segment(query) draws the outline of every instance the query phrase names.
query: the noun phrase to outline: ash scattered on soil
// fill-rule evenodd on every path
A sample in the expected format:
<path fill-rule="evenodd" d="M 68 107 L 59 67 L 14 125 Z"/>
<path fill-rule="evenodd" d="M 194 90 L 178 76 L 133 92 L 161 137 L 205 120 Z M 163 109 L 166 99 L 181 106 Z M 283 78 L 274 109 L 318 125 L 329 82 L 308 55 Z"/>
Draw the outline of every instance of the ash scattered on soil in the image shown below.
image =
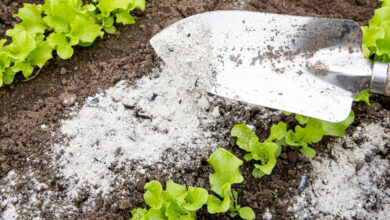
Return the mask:
<path fill-rule="evenodd" d="M 342 138 L 338 138 L 333 140 L 322 150 L 326 152 L 321 154 L 311 161 L 313 168 L 312 173 L 308 176 L 312 181 L 309 187 L 304 190 L 301 195 L 297 196 L 291 211 L 297 219 L 310 218 L 318 218 L 322 219 L 335 218 L 351 219 L 355 218 L 360 219 L 390 219 L 390 185 L 389 180 L 390 174 L 389 170 L 390 166 L 389 162 L 390 148 L 390 111 L 382 111 L 383 117 L 381 122 L 364 122 L 355 128 L 353 132 Z"/>
<path fill-rule="evenodd" d="M 172 169 L 182 169 L 190 166 L 194 169 L 199 168 L 202 159 L 208 158 L 209 152 L 214 150 L 221 144 L 217 137 L 220 131 L 206 131 L 219 115 L 215 113 L 210 104 L 214 98 L 207 95 L 205 89 L 198 86 L 198 77 L 194 75 L 173 73 L 169 68 L 162 67 L 162 72 L 157 70 L 153 73 L 140 79 L 133 85 L 128 81 L 121 81 L 116 86 L 87 99 L 84 105 L 80 109 L 76 108 L 70 113 L 73 119 L 61 121 L 60 134 L 53 134 L 53 165 L 57 176 L 61 176 L 61 182 L 64 183 L 60 200 L 52 198 L 52 202 L 43 205 L 45 210 L 50 210 L 56 213 L 56 218 L 61 218 L 79 211 L 92 211 L 90 207 L 99 195 L 106 196 L 126 180 L 135 183 L 139 181 L 138 176 L 149 172 L 148 167 L 157 165 L 160 171 L 160 176 L 166 174 L 168 178 L 172 178 Z M 30 200 L 22 205 L 19 200 L 20 194 L 9 187 L 0 187 L 3 195 L 8 198 L 1 204 L 6 207 L 4 216 L 9 216 L 15 209 L 10 201 L 17 199 L 16 210 L 31 210 L 26 216 L 32 216 L 37 217 L 43 215 L 41 211 L 33 212 L 29 207 L 34 207 L 38 203 L 44 203 L 43 198 Z M 160 159 L 167 148 L 176 154 L 166 155 L 165 159 Z M 15 179 L 14 173 L 10 173 L 5 180 Z M 30 196 L 34 198 L 40 193 L 29 191 Z M 77 209 L 77 203 L 83 203 L 83 208 Z M 23 212 L 17 214 L 23 216 Z M 180 153 L 185 150 L 186 154 Z"/>
<path fill-rule="evenodd" d="M 162 154 L 161 159 L 165 164 L 157 164 L 147 167 L 148 172 L 136 176 L 138 184 L 118 175 L 119 181 L 113 191 L 105 196 L 98 194 L 93 202 L 87 190 L 80 190 L 77 199 L 69 203 L 67 193 L 68 181 L 56 173 L 56 167 L 50 167 L 53 154 L 51 145 L 46 144 L 52 140 L 51 132 L 59 130 L 60 125 L 59 120 L 69 118 L 69 108 L 62 105 L 60 97 L 63 93 L 77 94 L 77 103 L 84 103 L 86 98 L 115 85 L 118 81 L 127 79 L 133 81 L 140 78 L 158 65 L 158 60 L 148 42 L 151 37 L 163 28 L 182 18 L 201 12 L 225 9 L 237 9 L 288 14 L 351 19 L 366 25 L 381 2 L 374 0 L 327 1 L 317 0 L 252 0 L 248 1 L 208 0 L 191 1 L 187 0 L 175 0 L 157 1 L 153 0 L 148 2 L 145 14 L 137 11 L 134 15 L 137 21 L 135 25 L 119 27 L 117 35 L 109 35 L 88 48 L 76 48 L 74 56 L 68 60 L 54 59 L 42 70 L 37 78 L 26 83 L 19 83 L 0 89 L 0 137 L 1 187 L 12 194 L 8 201 L 11 205 L 2 208 L 0 212 L 3 219 L 14 219 L 16 211 L 30 218 L 40 213 L 41 218 L 53 219 L 58 208 L 69 208 L 66 218 L 97 219 L 129 219 L 129 210 L 145 206 L 142 195 L 144 183 L 155 178 L 165 182 L 171 175 L 176 182 L 208 188 L 208 174 L 213 171 L 204 159 L 198 159 L 207 153 L 185 149 L 179 152 L 169 147 Z M 282 154 L 272 175 L 259 179 L 253 179 L 250 174 L 254 164 L 245 164 L 241 170 L 247 182 L 236 186 L 241 204 L 253 207 L 258 217 L 266 213 L 265 217 L 284 219 L 291 218 L 292 214 L 287 212 L 289 198 L 299 193 L 298 188 L 302 174 L 308 176 L 310 169 L 307 159 L 286 148 L 286 153 Z M 210 125 L 209 131 L 217 131 L 224 135 L 223 140 L 229 140 L 229 129 L 235 124 L 244 122 L 256 126 L 258 135 L 264 140 L 268 134 L 270 125 L 281 120 L 286 121 L 291 127 L 295 123 L 293 118 L 280 115 L 276 112 L 253 106 L 224 104 L 222 100 L 215 98 L 209 110 L 220 114 L 215 125 Z M 12 16 L 22 4 L 27 2 L 42 3 L 42 0 L 0 0 L 0 35 L 4 38 L 4 31 L 17 21 Z M 383 109 L 370 108 L 362 111 L 353 126 L 358 126 L 366 117 L 382 120 Z M 174 161 L 189 155 L 193 164 L 188 167 L 177 167 Z M 197 216 L 201 219 L 228 219 L 229 215 L 209 216 L 203 208 Z M 390 109 L 390 99 L 376 97 L 379 106 Z M 231 144 L 222 145 L 238 155 L 242 154 L 234 145 L 231 138 Z M 324 149 L 327 142 L 323 141 L 316 146 L 319 153 Z M 165 168 L 170 169 L 171 174 L 161 173 Z M 2 203 L 6 200 L 2 194 Z M 124 171 L 117 169 L 118 174 Z M 274 195 L 277 188 L 278 196 Z"/>

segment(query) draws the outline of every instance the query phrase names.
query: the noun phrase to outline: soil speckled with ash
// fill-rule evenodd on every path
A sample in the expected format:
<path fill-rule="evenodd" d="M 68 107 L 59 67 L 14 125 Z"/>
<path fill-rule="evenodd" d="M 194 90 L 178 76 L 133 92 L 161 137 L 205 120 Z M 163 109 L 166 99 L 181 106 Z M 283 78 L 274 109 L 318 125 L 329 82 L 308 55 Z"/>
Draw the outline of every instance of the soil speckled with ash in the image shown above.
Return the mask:
<path fill-rule="evenodd" d="M 213 0 L 209 1 L 171 0 L 162 1 L 152 0 L 147 2 L 146 12 L 134 12 L 137 23 L 126 27 L 119 26 L 117 34 L 107 36 L 88 48 L 75 48 L 75 54 L 71 59 L 64 61 L 56 58 L 43 68 L 37 78 L 26 83 L 17 82 L 13 86 L 0 88 L 0 146 L 1 206 L 0 215 L 5 219 L 29 217 L 52 218 L 58 217 L 93 219 L 126 219 L 130 217 L 129 210 L 145 206 L 142 195 L 145 182 L 155 179 L 162 181 L 172 179 L 178 183 L 203 187 L 208 187 L 208 176 L 213 169 L 205 162 L 211 151 L 208 147 L 203 151 L 184 148 L 179 152 L 172 147 L 164 148 L 159 158 L 164 162 L 146 166 L 136 161 L 130 166 L 112 163 L 106 165 L 110 172 L 120 174 L 110 187 L 112 191 L 107 195 L 96 193 L 90 188 L 79 188 L 70 201 L 65 202 L 68 190 L 71 186 L 66 177 L 52 166 L 53 161 L 60 160 L 63 152 L 56 152 L 52 142 L 63 138 L 52 134 L 60 134 L 61 120 L 71 120 L 74 116 L 71 112 L 81 107 L 75 103 L 85 103 L 88 97 L 92 97 L 122 80 L 127 80 L 130 84 L 160 66 L 161 61 L 157 58 L 149 43 L 150 38 L 163 28 L 182 18 L 201 12 L 223 9 L 236 9 L 289 14 L 351 19 L 366 25 L 380 3 L 375 0 L 316 1 L 296 0 L 253 0 L 243 1 Z M 249 205 L 255 210 L 258 220 L 263 216 L 281 219 L 291 218 L 292 214 L 288 210 L 295 196 L 299 193 L 298 187 L 302 176 L 308 176 L 311 171 L 310 162 L 296 152 L 285 148 L 272 175 L 259 179 L 251 178 L 253 163 L 246 163 L 241 170 L 245 178 L 245 183 L 233 186 L 239 192 L 239 202 L 243 205 Z M 226 102 L 220 98 L 211 95 L 203 102 L 210 105 L 206 111 L 214 117 L 214 122 L 203 128 L 211 132 L 220 134 L 216 137 L 217 142 L 242 158 L 244 153 L 234 146 L 234 139 L 229 138 L 229 131 L 235 124 L 245 122 L 256 127 L 256 132 L 263 141 L 268 134 L 270 126 L 282 120 L 287 122 L 290 127 L 297 124 L 292 117 L 282 115 L 278 112 L 258 107 Z M 379 122 L 389 115 L 390 103 L 389 98 L 374 96 L 375 106 L 355 108 L 357 115 L 357 119 L 353 126 L 358 126 L 367 122 Z M 12 16 L 23 3 L 42 3 L 42 1 L 5 0 L 0 2 L 0 36 L 4 37 L 5 30 L 17 21 Z M 228 215 L 209 216 L 204 207 L 198 215 L 199 219 L 228 219 Z M 315 146 L 320 155 L 327 152 L 327 139 Z M 63 102 L 68 94 L 76 99 L 64 106 Z M 113 155 L 127 155 L 123 150 L 115 148 Z M 63 209 L 65 213 L 56 213 L 56 209 L 44 209 L 57 206 Z M 141 112 L 137 112 L 142 120 L 149 120 Z M 388 154 L 378 152 L 382 157 L 389 161 Z M 189 161 L 187 165 L 181 165 L 177 160 Z M 131 173 L 135 176 L 126 178 L 126 173 Z M 7 192 L 18 192 L 10 197 Z M 130 132 L 129 142 L 135 136 Z M 97 105 L 91 98 L 90 105 Z"/>

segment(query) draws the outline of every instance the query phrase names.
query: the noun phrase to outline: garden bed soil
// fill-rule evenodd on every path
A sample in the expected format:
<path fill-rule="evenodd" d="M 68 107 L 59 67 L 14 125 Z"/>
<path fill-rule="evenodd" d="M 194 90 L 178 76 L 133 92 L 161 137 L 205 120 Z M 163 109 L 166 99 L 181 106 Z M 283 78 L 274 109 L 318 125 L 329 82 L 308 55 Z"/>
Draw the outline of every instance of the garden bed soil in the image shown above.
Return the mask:
<path fill-rule="evenodd" d="M 313 1 L 301 0 L 268 0 L 234 1 L 223 0 L 201 1 L 178 0 L 148 1 L 145 13 L 138 11 L 134 13 L 137 23 L 126 27 L 118 27 L 118 34 L 107 36 L 88 48 L 76 48 L 74 57 L 65 61 L 56 58 L 43 68 L 35 79 L 28 82 L 21 82 L 22 78 L 15 84 L 0 89 L 0 175 L 2 183 L 2 203 L 12 192 L 15 199 L 2 206 L 1 216 L 6 219 L 6 214 L 16 213 L 22 217 L 60 218 L 111 219 L 125 219 L 130 217 L 129 210 L 144 206 L 142 194 L 145 182 L 155 179 L 162 181 L 172 179 L 182 184 L 208 187 L 208 176 L 212 170 L 205 160 L 216 146 L 199 150 L 192 148 L 183 148 L 181 153 L 172 148 L 163 149 L 159 158 L 163 162 L 146 165 L 139 161 L 113 172 L 121 176 L 120 181 L 111 184 L 116 188 L 108 194 L 97 194 L 92 196 L 88 189 L 77 191 L 70 202 L 70 210 L 63 207 L 66 195 L 62 192 L 69 192 L 68 179 L 57 170 L 61 168 L 55 161 L 61 159 L 63 152 L 56 152 L 56 145 L 67 144 L 72 140 L 61 130 L 65 121 L 71 122 L 82 108 L 88 96 L 96 97 L 96 94 L 110 94 L 104 90 L 116 85 L 121 80 L 138 85 L 138 79 L 164 71 L 164 67 L 148 43 L 151 37 L 163 28 L 182 18 L 201 12 L 225 9 L 236 9 L 289 14 L 351 19 L 365 26 L 379 4 L 376 0 L 337 0 L 331 1 L 317 0 Z M 246 163 L 241 170 L 245 178 L 245 182 L 234 187 L 239 193 L 239 202 L 254 209 L 258 218 L 273 216 L 278 219 L 290 218 L 305 205 L 291 208 L 300 193 L 298 189 L 302 176 L 310 176 L 309 184 L 315 182 L 311 162 L 290 149 L 285 149 L 272 175 L 259 179 L 251 178 L 252 163 Z M 213 134 L 219 134 L 212 137 L 218 143 L 243 159 L 243 152 L 234 146 L 234 139 L 229 137 L 229 130 L 235 124 L 245 122 L 256 127 L 257 134 L 263 139 L 267 136 L 271 125 L 282 120 L 292 126 L 297 122 L 290 116 L 283 116 L 279 112 L 238 103 L 228 103 L 223 99 L 207 94 L 210 106 L 202 113 L 213 115 L 214 108 L 218 117 L 204 129 Z M 357 118 L 347 133 L 347 139 L 359 146 L 371 141 L 368 137 L 352 137 L 356 128 L 370 129 L 369 125 L 380 127 L 389 134 L 389 116 L 390 102 L 386 97 L 374 96 L 372 105 L 368 107 L 361 103 L 354 106 Z M 40 3 L 42 1 L 15 1 L 5 0 L 0 3 L 0 33 L 3 38 L 5 30 L 11 27 L 16 21 L 12 16 L 24 2 Z M 327 138 L 314 146 L 321 158 L 332 161 L 332 151 L 328 147 L 335 145 L 348 147 L 347 141 L 339 141 L 334 138 Z M 385 148 L 374 152 L 380 155 L 380 159 L 388 162 L 388 139 L 384 139 Z M 331 214 L 326 215 L 312 211 L 306 213 L 302 212 L 294 217 L 335 217 Z M 226 215 L 210 216 L 203 208 L 198 215 L 200 219 L 215 219 L 230 218 Z M 377 196 L 377 203 L 366 208 L 374 211 L 381 208 L 382 200 Z M 380 173 L 375 181 L 383 175 L 383 183 L 389 183 L 389 173 Z M 376 155 L 371 153 L 365 160 L 373 161 Z M 388 192 L 388 186 L 384 185 L 380 190 Z M 145 173 L 140 172 L 138 164 L 142 165 Z M 178 166 L 175 160 L 186 161 Z M 126 179 L 126 173 L 135 175 Z M 63 100 L 74 100 L 65 104 Z M 374 191 L 367 194 L 376 195 Z M 138 114 L 138 118 L 145 117 Z M 34 194 L 37 198 L 31 199 Z"/>

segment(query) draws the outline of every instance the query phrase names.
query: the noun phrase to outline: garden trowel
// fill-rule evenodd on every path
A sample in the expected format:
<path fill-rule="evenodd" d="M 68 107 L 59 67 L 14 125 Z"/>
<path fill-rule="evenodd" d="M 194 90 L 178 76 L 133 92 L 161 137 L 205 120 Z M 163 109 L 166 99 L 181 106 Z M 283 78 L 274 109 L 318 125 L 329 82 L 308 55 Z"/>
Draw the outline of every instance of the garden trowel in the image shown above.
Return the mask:
<path fill-rule="evenodd" d="M 151 43 L 157 54 L 175 71 L 188 72 L 189 76 L 195 74 L 199 77 L 196 83 L 202 83 L 207 86 L 209 92 L 228 98 L 308 116 L 332 122 L 340 122 L 349 116 L 354 97 L 363 89 L 370 88 L 372 92 L 390 95 L 390 81 L 388 77 L 389 65 L 384 63 L 371 64 L 364 56 L 361 48 L 362 34 L 360 26 L 351 20 L 327 19 L 241 11 L 216 11 L 196 15 L 183 19 L 163 30 L 151 39 Z"/>

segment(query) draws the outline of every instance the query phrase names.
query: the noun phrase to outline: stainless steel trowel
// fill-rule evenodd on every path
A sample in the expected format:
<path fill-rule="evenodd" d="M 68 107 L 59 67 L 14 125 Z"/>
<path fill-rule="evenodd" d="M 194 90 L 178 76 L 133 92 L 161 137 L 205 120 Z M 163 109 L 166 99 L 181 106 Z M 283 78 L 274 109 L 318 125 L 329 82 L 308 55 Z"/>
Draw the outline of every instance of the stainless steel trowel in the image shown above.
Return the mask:
<path fill-rule="evenodd" d="M 354 97 L 362 90 L 368 88 L 373 92 L 390 96 L 390 78 L 388 79 L 389 64 L 379 63 L 372 64 L 365 59 L 361 47 L 362 34 L 359 24 L 349 20 L 327 19 L 241 11 L 217 11 L 196 15 L 182 20 L 170 26 L 152 38 L 151 43 L 158 55 L 170 66 L 178 71 L 186 71 L 198 74 L 200 80 L 210 83 L 208 90 L 213 93 L 228 98 L 304 115 L 332 122 L 339 122 L 348 117 Z"/>

